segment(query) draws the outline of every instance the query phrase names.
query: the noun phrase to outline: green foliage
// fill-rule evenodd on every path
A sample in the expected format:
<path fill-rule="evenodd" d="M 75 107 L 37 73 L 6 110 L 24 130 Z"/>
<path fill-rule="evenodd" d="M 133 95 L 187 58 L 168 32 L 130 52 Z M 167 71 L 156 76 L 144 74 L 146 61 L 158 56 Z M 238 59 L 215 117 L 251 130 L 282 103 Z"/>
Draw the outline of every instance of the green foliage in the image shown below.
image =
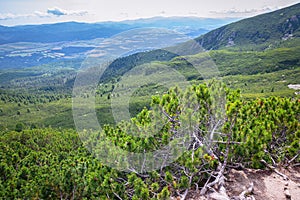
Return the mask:
<path fill-rule="evenodd" d="M 164 187 L 162 191 L 158 194 L 158 199 L 161 200 L 166 200 L 170 199 L 170 192 L 167 186 L 165 187 Z"/>
<path fill-rule="evenodd" d="M 168 166 L 158 170 L 141 174 L 125 172 L 121 172 L 106 166 L 91 155 L 80 140 L 78 135 L 74 130 L 56 129 L 39 129 L 25 130 L 24 126 L 15 131 L 2 131 L 0 138 L 0 195 L 9 199 L 21 198 L 26 199 L 119 199 L 167 199 L 197 185 L 201 188 L 209 178 L 209 172 L 214 171 L 220 162 L 224 162 L 224 156 L 227 146 L 226 142 L 229 141 L 229 153 L 227 162 L 231 165 L 241 164 L 246 167 L 263 168 L 262 159 L 271 164 L 273 159 L 277 163 L 286 164 L 299 153 L 300 130 L 299 132 L 300 110 L 299 99 L 278 97 L 260 98 L 249 100 L 241 99 L 239 91 L 230 90 L 215 80 L 207 85 L 194 85 L 182 91 L 178 88 L 170 89 L 165 95 L 152 97 L 152 107 L 159 106 L 169 118 L 164 115 L 160 115 L 157 109 L 149 110 L 145 107 L 136 117 L 132 118 L 131 123 L 123 122 L 114 127 L 108 125 L 103 128 L 103 132 L 90 131 L 82 132 L 91 138 L 83 143 L 95 149 L 97 155 L 97 145 L 103 145 L 102 141 L 96 139 L 104 136 L 114 145 L 131 152 L 144 152 L 156 150 L 172 141 L 174 134 L 174 130 L 179 130 L 181 124 L 176 121 L 186 122 L 188 115 L 199 123 L 195 133 L 200 138 L 208 138 L 213 122 L 219 119 L 223 120 L 222 124 L 214 130 L 223 133 L 212 138 L 218 142 L 206 141 L 208 145 L 201 147 L 196 141 L 192 141 L 191 146 L 173 163 Z M 140 137 L 153 131 L 154 126 L 158 123 L 157 118 L 164 125 L 160 131 L 148 137 Z M 221 104 L 215 104 L 215 99 L 219 99 L 226 95 L 225 115 L 220 109 Z M 110 162 L 117 152 L 107 150 L 107 162 Z M 126 160 L 121 159 L 111 161 L 116 165 L 126 165 Z M 300 158 L 296 158 L 293 162 L 299 162 Z M 95 145 L 95 141 L 101 142 Z M 108 150 L 113 147 L 109 145 Z"/>
<path fill-rule="evenodd" d="M 189 186 L 189 180 L 187 176 L 183 175 L 182 177 L 181 175 L 180 183 L 180 187 L 184 189 L 188 188 Z"/>
<path fill-rule="evenodd" d="M 1 161 L 0 171 L 1 175 L 1 196 L 10 199 L 16 198 L 37 199 L 57 199 L 62 198 L 67 199 L 71 198 L 80 199 L 84 198 L 91 199 L 98 199 L 104 196 L 114 196 L 113 191 L 123 197 L 124 189 L 122 185 L 115 182 L 118 172 L 103 166 L 98 160 L 92 157 L 82 145 L 76 133 L 72 130 L 59 131 L 51 129 L 35 129 L 35 130 L 19 132 L 12 132 L 4 134 L 0 137 Z"/>
<path fill-rule="evenodd" d="M 20 132 L 24 129 L 24 124 L 22 123 L 17 123 L 15 129 L 15 131 Z"/>
<path fill-rule="evenodd" d="M 299 152 L 300 146 L 300 100 L 286 85 L 297 83 L 300 74 L 299 47 L 299 4 L 293 7 L 242 21 L 220 28 L 197 39 L 207 49 L 216 49 L 212 51 L 189 56 L 179 56 L 160 50 L 139 53 L 115 60 L 106 71 L 96 91 L 96 114 L 103 128 L 102 133 L 94 130 L 83 131 L 80 136 L 89 136 L 88 140 L 82 142 L 74 130 L 64 128 L 75 128 L 72 116 L 71 92 L 76 70 L 81 62 L 73 61 L 11 71 L 0 71 L 0 110 L 0 198 L 9 199 L 166 199 L 184 192 L 187 188 L 202 187 L 208 180 L 219 164 L 227 161 L 229 165 L 257 168 L 263 168 L 262 159 L 270 164 L 289 165 L 291 160 L 296 163 L 300 162 Z M 167 65 L 182 74 L 187 80 L 198 84 L 203 79 L 187 60 L 212 60 L 217 66 L 226 86 L 239 90 L 232 90 L 213 80 L 207 84 L 193 85 L 182 91 L 176 87 L 168 90 L 162 85 L 154 83 L 142 86 L 133 93 L 130 103 L 131 121 L 114 124 L 111 109 L 111 100 L 120 98 L 123 92 L 113 93 L 117 89 L 127 89 L 126 85 L 119 83 L 120 77 L 134 67 L 146 63 Z M 176 139 L 176 135 L 182 128 L 191 129 L 184 125 L 191 121 L 197 124 L 192 131 L 182 131 L 186 133 L 192 133 L 190 144 L 185 152 L 172 163 L 155 171 L 138 173 L 119 171 L 104 165 L 113 162 L 116 167 L 131 165 L 115 147 L 134 153 L 151 152 L 171 143 Z M 92 156 L 100 153 L 105 158 L 102 163 Z M 80 98 L 90 98 L 93 94 L 84 92 Z M 208 77 L 218 76 L 218 72 L 209 72 Z M 93 155 L 84 147 L 91 147 Z M 156 125 L 163 125 L 157 132 Z M 119 158 L 113 160 L 117 154 L 121 154 Z M 124 102 L 120 102 L 118 106 L 124 106 Z M 224 98 L 226 102 L 217 102 Z M 50 126 L 56 128 L 38 128 Z M 225 155 L 228 149 L 228 159 Z M 99 139 L 105 137 L 107 141 Z M 105 151 L 97 147 L 102 146 Z M 64 68 L 57 66 L 62 64 Z"/>
<path fill-rule="evenodd" d="M 232 145 L 232 154 L 231 156 L 235 158 L 237 162 L 244 163 L 252 167 L 258 168 L 262 167 L 260 160 L 263 159 L 270 162 L 272 158 L 276 162 L 286 162 L 294 156 L 296 155 L 299 150 L 299 144 L 296 132 L 299 130 L 299 115 L 295 113 L 300 113 L 299 101 L 296 99 L 289 99 L 274 97 L 263 99 L 259 99 L 245 102 L 240 105 L 233 105 L 233 109 L 238 108 L 233 112 L 237 113 L 238 117 L 233 128 L 233 140 L 242 143 L 237 145 Z"/>

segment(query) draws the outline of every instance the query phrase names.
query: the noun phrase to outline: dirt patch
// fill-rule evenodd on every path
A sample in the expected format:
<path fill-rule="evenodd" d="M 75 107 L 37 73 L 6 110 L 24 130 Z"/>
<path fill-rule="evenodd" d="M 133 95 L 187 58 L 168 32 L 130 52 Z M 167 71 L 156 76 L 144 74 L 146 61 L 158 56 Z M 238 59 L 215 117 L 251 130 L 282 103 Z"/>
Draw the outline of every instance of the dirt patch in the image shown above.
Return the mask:
<path fill-rule="evenodd" d="M 285 194 L 287 189 L 290 194 L 292 199 L 296 200 L 296 199 L 300 200 L 300 170 L 295 168 L 296 169 L 290 169 L 288 170 L 284 169 L 278 170 L 284 174 L 290 179 L 284 181 L 283 177 L 274 172 L 267 170 L 252 170 L 248 169 L 243 171 L 231 170 L 228 175 L 228 179 L 226 183 L 226 188 L 229 196 L 237 196 L 247 188 L 245 187 L 249 187 L 250 183 L 253 182 L 254 186 L 254 190 L 253 195 L 256 200 L 286 200 L 287 198 Z"/>
<path fill-rule="evenodd" d="M 215 199 L 216 200 L 240 200 L 239 195 L 248 188 L 253 183 L 254 189 L 252 193 L 253 194 L 249 194 L 249 199 L 253 198 L 253 197 L 257 200 L 285 200 L 289 199 L 296 200 L 300 200 L 300 168 L 286 169 L 276 169 L 280 172 L 284 174 L 288 177 L 288 180 L 284 180 L 284 178 L 276 173 L 272 171 L 268 170 L 256 170 L 250 169 L 238 170 L 230 169 L 226 175 L 227 180 L 226 181 L 225 186 L 228 197 L 221 196 L 215 193 L 217 195 L 208 195 L 211 197 L 200 197 L 199 192 L 194 191 L 189 194 L 187 199 L 200 200 L 210 199 L 211 200 Z M 291 198 L 287 198 L 287 194 L 289 194 Z"/>

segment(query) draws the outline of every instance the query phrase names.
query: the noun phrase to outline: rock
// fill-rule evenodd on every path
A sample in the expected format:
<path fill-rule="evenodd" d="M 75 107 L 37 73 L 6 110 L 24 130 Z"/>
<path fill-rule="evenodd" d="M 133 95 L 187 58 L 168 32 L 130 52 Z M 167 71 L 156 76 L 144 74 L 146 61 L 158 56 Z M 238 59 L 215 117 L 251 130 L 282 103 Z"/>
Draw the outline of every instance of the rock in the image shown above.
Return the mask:
<path fill-rule="evenodd" d="M 288 186 L 290 184 L 287 182 L 285 182 L 285 186 Z"/>
<path fill-rule="evenodd" d="M 285 189 L 284 192 L 285 196 L 287 199 L 291 199 L 291 195 L 288 189 Z"/>
<path fill-rule="evenodd" d="M 229 200 L 231 199 L 227 196 L 222 195 L 218 193 L 213 193 L 209 195 L 209 199 L 214 200 Z"/>

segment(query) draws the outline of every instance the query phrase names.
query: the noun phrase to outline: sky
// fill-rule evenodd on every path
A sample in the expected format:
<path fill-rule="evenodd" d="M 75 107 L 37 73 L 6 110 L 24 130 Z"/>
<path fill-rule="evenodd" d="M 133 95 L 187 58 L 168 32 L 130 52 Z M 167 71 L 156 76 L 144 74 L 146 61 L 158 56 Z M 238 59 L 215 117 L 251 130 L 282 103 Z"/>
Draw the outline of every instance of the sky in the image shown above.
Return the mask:
<path fill-rule="evenodd" d="M 68 21 L 91 22 L 114 21 L 119 21 L 142 18 L 148 18 L 156 16 L 162 16 L 166 17 L 175 16 L 188 16 L 210 18 L 244 18 L 268 12 L 292 5 L 300 2 L 299 0 L 212 0 L 126 0 L 41 0 L 0 0 L 0 25 L 14 26 L 13 25 L 33 24 L 52 23 Z"/>

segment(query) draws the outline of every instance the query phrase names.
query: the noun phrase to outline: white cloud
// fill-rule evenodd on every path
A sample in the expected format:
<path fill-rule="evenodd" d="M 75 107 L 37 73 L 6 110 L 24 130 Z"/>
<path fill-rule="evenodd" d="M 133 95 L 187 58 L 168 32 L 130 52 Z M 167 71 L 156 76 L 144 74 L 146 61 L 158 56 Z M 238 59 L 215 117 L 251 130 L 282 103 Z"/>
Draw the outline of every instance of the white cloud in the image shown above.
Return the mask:
<path fill-rule="evenodd" d="M 9 13 L 1 14 L 0 12 L 0 20 L 10 20 L 14 19 L 27 18 L 34 17 L 38 15 L 36 13 L 32 14 L 17 14 Z"/>
<path fill-rule="evenodd" d="M 265 7 L 261 9 L 249 9 L 241 10 L 234 8 L 228 9 L 230 10 L 214 11 L 210 11 L 210 13 L 218 16 L 227 17 L 242 17 L 255 15 L 264 13 L 273 11 L 279 9 L 278 7 Z"/>
<path fill-rule="evenodd" d="M 201 17 L 224 18 L 228 17 L 237 18 L 241 18 L 248 17 L 272 10 L 277 6 L 284 7 L 297 3 L 300 0 L 265 0 L 261 1 L 237 0 L 211 0 L 207 1 L 203 0 L 179 0 L 175 2 L 172 0 L 129 0 L 125 1 L 115 0 L 90 0 L 86 1 L 78 0 L 53 0 L 49 1 L 37 0 L 0 0 L 0 24 L 5 25 L 39 24 L 46 23 L 51 23 L 67 21 L 95 22 L 106 21 L 112 21 L 131 20 L 139 18 L 145 18 L 157 16 L 192 16 Z"/>
<path fill-rule="evenodd" d="M 122 17 L 123 17 L 127 18 L 129 15 L 129 14 L 125 12 L 121 12 L 120 15 Z"/>
<path fill-rule="evenodd" d="M 49 8 L 47 11 L 48 14 L 51 14 L 57 16 L 71 15 L 72 16 L 83 16 L 88 14 L 88 12 L 86 11 L 68 11 L 60 8 L 54 7 L 56 8 Z"/>
<path fill-rule="evenodd" d="M 35 11 L 34 14 L 34 16 L 42 18 L 46 17 L 50 17 L 50 14 L 49 14 L 45 12 Z"/>
<path fill-rule="evenodd" d="M 41 18 L 50 17 L 57 16 L 55 17 L 66 16 L 84 16 L 88 14 L 88 12 L 86 11 L 69 11 L 58 8 L 51 8 L 46 11 L 47 12 L 35 11 L 31 14 L 22 14 L 4 13 L 0 13 L 0 20 L 9 20 L 27 18 Z"/>
<path fill-rule="evenodd" d="M 16 18 L 16 15 L 15 15 L 11 13 L 8 13 L 4 14 L 0 14 L 0 20 L 7 20 Z"/>
<path fill-rule="evenodd" d="M 50 14 L 58 16 L 67 15 L 67 12 L 61 9 L 57 8 L 51 8 L 47 10 L 47 13 Z"/>

